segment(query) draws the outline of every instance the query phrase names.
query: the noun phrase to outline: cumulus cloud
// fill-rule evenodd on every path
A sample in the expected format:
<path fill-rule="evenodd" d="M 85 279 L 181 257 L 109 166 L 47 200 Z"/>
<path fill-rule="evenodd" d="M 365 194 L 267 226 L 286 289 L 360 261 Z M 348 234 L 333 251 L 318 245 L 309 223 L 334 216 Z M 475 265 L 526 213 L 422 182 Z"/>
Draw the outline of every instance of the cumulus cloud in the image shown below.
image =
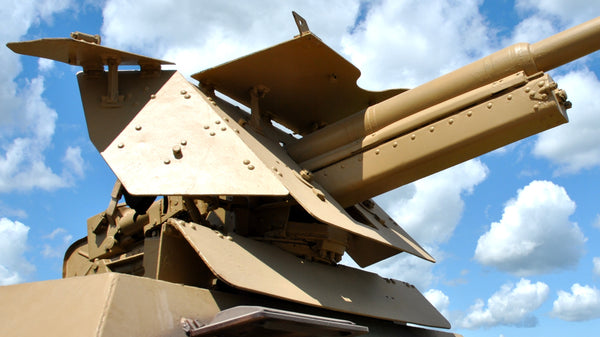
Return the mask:
<path fill-rule="evenodd" d="M 484 265 L 488 265 L 513 274 L 521 276 L 545 273 L 560 269 L 572 267 L 576 264 L 583 253 L 583 246 L 586 239 L 576 223 L 570 222 L 569 217 L 575 211 L 575 204 L 566 193 L 565 189 L 548 181 L 534 181 L 517 192 L 517 197 L 507 202 L 501 221 L 492 223 L 489 230 L 479 238 L 475 252 L 475 259 Z"/>
<path fill-rule="evenodd" d="M 378 197 L 376 199 L 389 214 L 403 228 L 433 256 L 440 262 L 443 257 L 443 253 L 439 248 L 440 244 L 447 241 L 452 235 L 461 218 L 464 207 L 463 195 L 471 193 L 477 184 L 481 183 L 488 174 L 488 168 L 478 160 L 471 160 L 407 185 Z M 434 264 L 407 254 L 400 254 L 366 268 L 383 276 L 402 280 L 412 284 L 423 291 L 429 287 L 435 279 L 432 271 Z"/>
<path fill-rule="evenodd" d="M 436 289 L 430 289 L 423 294 L 427 299 L 440 313 L 446 317 L 450 316 L 448 310 L 450 303 L 449 297 L 440 290 Z"/>
<path fill-rule="evenodd" d="M 549 291 L 549 286 L 542 282 L 533 283 L 529 280 L 525 279 L 521 279 L 517 284 L 507 283 L 501 286 L 501 288 L 488 299 L 487 303 L 480 299 L 471 307 L 466 315 L 456 321 L 456 325 L 462 328 L 474 329 L 484 327 L 490 327 L 502 325 L 525 327 L 532 327 L 537 325 L 538 321 L 532 312 L 537 309 L 546 301 Z"/>
<path fill-rule="evenodd" d="M 21 71 L 21 65 L 17 54 L 12 53 L 8 48 L 0 48 L 0 62 L 4 65 L 0 71 L 0 100 L 4 103 L 0 107 L 0 194 L 17 190 L 24 191 L 36 188 L 50 190 L 70 185 L 70 177 L 81 176 L 80 172 L 72 173 L 73 165 L 65 168 L 66 172 L 59 175 L 47 163 L 45 152 L 50 146 L 55 129 L 57 117 L 56 111 L 51 108 L 44 99 L 44 80 L 43 76 L 20 80 L 24 85 L 18 91 L 15 80 Z M 4 18 L 5 27 L 0 33 L 0 40 L 4 43 L 19 40 L 31 26 L 43 20 L 50 20 L 53 14 L 67 8 L 72 2 L 67 0 L 32 2 L 28 1 L 16 2 L 11 7 L 11 15 Z M 42 61 L 38 64 L 41 71 L 50 70 L 50 63 Z"/>
<path fill-rule="evenodd" d="M 600 291 L 596 288 L 585 285 L 585 286 L 575 283 L 571 288 L 571 293 L 560 290 L 558 293 L 558 297 L 553 303 L 553 308 L 551 312 L 552 316 L 568 321 L 583 321 L 600 318 Z"/>
<path fill-rule="evenodd" d="M 600 166 L 600 141 L 597 136 L 600 132 L 600 120 L 597 115 L 600 110 L 600 102 L 592 99 L 600 89 L 600 82 L 595 73 L 587 69 L 581 69 L 556 78 L 557 83 L 566 91 L 574 106 L 569 112 L 570 123 L 540 134 L 535 143 L 533 153 L 537 156 L 546 158 L 559 165 L 556 174 L 567 173 L 575 173 L 581 170 Z"/>
<path fill-rule="evenodd" d="M 464 207 L 463 195 L 472 193 L 474 188 L 487 177 L 488 167 L 476 158 L 417 181 L 412 184 L 385 194 L 377 198 L 394 219 L 400 225 L 419 243 L 436 246 L 448 240 L 452 235 L 461 217 Z"/>
<path fill-rule="evenodd" d="M 364 20 L 353 31 L 342 38 L 343 53 L 349 56 L 349 59 L 364 72 L 359 82 L 365 88 L 380 90 L 391 87 L 412 87 L 423 83 L 468 63 L 488 53 L 489 33 L 483 18 L 478 9 L 479 0 L 457 1 L 434 0 L 425 2 L 414 0 L 411 1 L 382 1 L 371 4 Z"/>
<path fill-rule="evenodd" d="M 252 2 L 204 1 L 182 0 L 175 5 L 164 1 L 148 1 L 141 7 L 137 1 L 125 0 L 109 0 L 104 7 L 102 33 L 104 42 L 113 47 L 146 53 L 176 62 L 180 71 L 186 75 L 202 70 L 289 39 L 298 32 L 291 14 L 293 9 L 306 19 L 312 31 L 329 44 L 336 45 L 337 41 L 333 36 L 341 36 L 353 24 L 358 14 L 359 1 L 345 1 L 339 0 L 326 2 L 313 0 L 275 1 L 263 1 L 258 5 Z M 335 15 L 321 15 L 325 12 L 335 13 Z M 266 18 L 270 24 L 263 24 Z M 130 34 L 137 31 L 144 34 Z"/>
<path fill-rule="evenodd" d="M 18 221 L 13 221 L 7 218 L 0 218 L 0 285 L 7 285 L 22 282 L 26 279 L 26 277 L 34 271 L 35 267 L 25 258 L 24 254 L 27 248 L 27 240 L 29 227 Z"/>
<path fill-rule="evenodd" d="M 562 1 L 560 0 L 517 0 L 515 3 L 517 9 L 521 10 L 523 12 L 528 12 L 542 16 L 556 18 L 565 24 L 570 26 L 576 23 L 581 23 L 587 20 L 594 18 L 600 10 L 600 4 L 596 2 L 592 2 L 585 0 Z"/>

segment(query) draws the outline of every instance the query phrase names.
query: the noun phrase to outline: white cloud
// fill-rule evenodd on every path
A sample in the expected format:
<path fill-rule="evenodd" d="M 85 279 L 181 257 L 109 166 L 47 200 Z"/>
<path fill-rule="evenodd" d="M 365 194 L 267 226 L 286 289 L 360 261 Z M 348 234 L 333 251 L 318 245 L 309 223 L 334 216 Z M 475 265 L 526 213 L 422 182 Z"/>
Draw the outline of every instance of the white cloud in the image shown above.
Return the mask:
<path fill-rule="evenodd" d="M 464 207 L 463 195 L 471 193 L 476 185 L 483 181 L 487 175 L 488 171 L 487 167 L 477 159 L 463 163 L 387 193 L 376 198 L 389 215 L 432 255 L 439 262 L 443 257 L 443 252 L 439 250 L 438 246 L 450 238 L 460 220 Z M 435 279 L 433 273 L 434 264 L 407 254 L 400 254 L 366 268 L 371 271 L 387 277 L 398 279 L 412 284 L 421 290 L 427 289 Z"/>
<path fill-rule="evenodd" d="M 397 279 L 412 284 L 421 291 L 423 291 L 429 287 L 434 281 L 434 275 L 432 271 L 435 264 L 432 263 L 408 254 L 399 254 L 399 255 L 392 257 L 368 267 L 366 269 L 383 277 Z M 429 247 L 423 247 L 431 254 L 435 256 L 439 259 L 439 254 Z"/>
<path fill-rule="evenodd" d="M 436 289 L 430 289 L 423 294 L 427 299 L 440 313 L 448 318 L 449 314 L 448 308 L 450 303 L 449 297 L 440 290 Z"/>
<path fill-rule="evenodd" d="M 558 32 L 558 31 L 552 21 L 547 18 L 536 16 L 527 17 L 516 26 L 513 31 L 510 40 L 505 41 L 505 45 L 509 45 L 522 42 L 534 43 L 546 38 Z"/>
<path fill-rule="evenodd" d="M 503 325 L 526 327 L 536 326 L 538 321 L 532 313 L 542 305 L 547 298 L 549 291 L 549 286 L 542 282 L 531 283 L 531 281 L 526 279 L 522 279 L 515 285 L 508 283 L 502 285 L 500 289 L 487 300 L 487 308 L 485 302 L 479 298 L 470 309 L 468 313 L 462 318 L 456 321 L 457 326 L 470 329 Z"/>
<path fill-rule="evenodd" d="M 80 177 L 84 177 L 84 171 L 85 163 L 81 155 L 81 147 L 73 147 L 69 146 L 67 149 L 63 158 L 63 164 L 65 165 L 65 169 L 62 176 L 73 175 Z"/>
<path fill-rule="evenodd" d="M 43 248 L 41 251 L 42 256 L 46 258 L 61 258 L 70 243 L 71 243 L 73 236 L 67 232 L 68 231 L 61 227 L 55 229 L 49 234 L 42 237 L 47 243 L 43 243 Z"/>
<path fill-rule="evenodd" d="M 572 267 L 577 263 L 583 252 L 583 246 L 586 240 L 578 225 L 569 221 L 569 216 L 575 211 L 575 204 L 569 197 L 564 188 L 547 181 L 534 181 L 517 192 L 517 197 L 506 204 L 501 220 L 491 224 L 491 229 L 479 238 L 475 252 L 475 259 L 485 265 L 493 266 L 501 270 L 521 276 L 545 273 L 560 269 Z"/>
<path fill-rule="evenodd" d="M 515 4 L 517 9 L 524 11 L 532 11 L 537 15 L 547 16 L 557 18 L 567 25 L 572 25 L 576 23 L 581 23 L 587 20 L 594 18 L 600 10 L 600 4 L 597 2 L 585 0 L 574 0 L 570 1 L 554 0 L 517 0 Z"/>
<path fill-rule="evenodd" d="M 104 20 L 102 29 L 103 43 L 112 47 L 146 53 L 176 62 L 180 71 L 187 75 L 290 39 L 298 33 L 291 14 L 293 9 L 306 19 L 311 30 L 329 44 L 335 45 L 338 41 L 331 36 L 341 36 L 353 23 L 358 12 L 359 1 L 325 1 L 308 0 L 282 1 L 242 2 L 181 0 L 176 5 L 163 1 L 146 1 L 144 6 L 140 6 L 138 1 L 124 0 L 108 0 L 103 11 Z M 327 12 L 336 15 L 322 15 Z"/>
<path fill-rule="evenodd" d="M 24 210 L 10 207 L 4 204 L 2 200 L 0 200 L 0 217 L 12 217 L 23 218 L 27 218 L 27 214 Z"/>
<path fill-rule="evenodd" d="M 27 246 L 27 239 L 29 228 L 22 223 L 17 221 L 12 221 L 6 218 L 0 218 L 0 285 L 5 285 L 23 282 L 27 276 L 36 269 L 24 256 Z"/>
<path fill-rule="evenodd" d="M 48 59 L 43 58 L 39 58 L 38 61 L 38 68 L 40 72 L 47 72 L 54 68 L 55 62 L 55 61 Z"/>
<path fill-rule="evenodd" d="M 596 276 L 600 276 L 600 257 L 594 257 L 593 260 L 593 272 Z"/>
<path fill-rule="evenodd" d="M 57 114 L 47 103 L 43 98 L 44 88 L 44 78 L 40 76 L 30 79 L 25 79 L 25 85 L 18 91 L 15 79 L 22 69 L 18 56 L 7 48 L 0 48 L 0 63 L 4 64 L 0 71 L 0 125 L 0 193 L 29 190 L 35 188 L 50 190 L 69 185 L 68 176 L 64 174 L 60 176 L 48 165 L 44 153 L 49 148 L 55 129 Z M 31 26 L 37 24 L 42 20 L 51 20 L 54 13 L 65 10 L 72 2 L 68 0 L 58 0 L 56 1 L 19 1 L 2 8 L 9 8 L 10 15 L 3 15 L 4 25 L 0 33 L 0 41 L 4 43 L 11 41 L 18 41 L 28 30 Z M 48 62 L 41 61 L 40 66 L 41 70 L 48 68 Z"/>
<path fill-rule="evenodd" d="M 600 82 L 595 74 L 587 69 L 582 69 L 556 78 L 557 83 L 569 94 L 569 100 L 573 101 L 573 107 L 569 112 L 570 123 L 540 134 L 535 144 L 533 152 L 537 156 L 544 157 L 559 165 L 557 173 L 575 173 L 583 169 L 600 166 L 600 141 L 597 136 L 600 132 L 600 120 L 598 114 L 600 107 L 598 100 L 592 99 L 600 89 Z"/>
<path fill-rule="evenodd" d="M 401 226 L 419 243 L 431 246 L 446 242 L 452 235 L 461 217 L 464 207 L 463 195 L 472 193 L 473 189 L 487 177 L 488 169 L 480 160 L 474 159 L 463 163 L 417 181 L 410 185 L 387 193 L 376 198 L 395 220 Z"/>
<path fill-rule="evenodd" d="M 568 321 L 583 321 L 600 318 L 600 291 L 596 288 L 585 285 L 585 286 L 575 283 L 571 288 L 571 294 L 562 290 L 558 292 L 558 297 L 553 303 L 553 308 L 551 312 L 552 316 Z"/>
<path fill-rule="evenodd" d="M 364 88 L 381 90 L 391 87 L 412 87 L 423 83 L 468 63 L 488 53 L 489 33 L 478 7 L 480 1 L 447 1 L 441 0 L 425 1 L 384 1 L 372 3 L 365 19 L 352 33 L 344 36 L 342 41 L 343 51 L 349 58 L 364 73 L 359 82 Z"/>

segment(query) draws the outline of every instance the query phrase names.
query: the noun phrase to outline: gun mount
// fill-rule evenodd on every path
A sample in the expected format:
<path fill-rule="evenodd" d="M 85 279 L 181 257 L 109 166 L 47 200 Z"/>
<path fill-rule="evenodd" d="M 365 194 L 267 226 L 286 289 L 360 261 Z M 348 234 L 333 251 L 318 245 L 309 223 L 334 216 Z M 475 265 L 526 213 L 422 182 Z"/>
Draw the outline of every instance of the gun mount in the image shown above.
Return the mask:
<path fill-rule="evenodd" d="M 308 30 L 306 21 L 294 13 L 301 34 L 289 41 L 193 75 L 198 84 L 192 84 L 176 71 L 160 69 L 168 62 L 101 46 L 99 37 L 75 32 L 70 39 L 45 39 L 7 44 L 13 51 L 84 67 L 78 78 L 90 139 L 118 178 L 106 210 L 88 219 L 88 236 L 75 242 L 66 252 L 62 280 L 2 288 L 4 298 L 46 293 L 36 306 L 26 308 L 31 314 L 58 307 L 84 311 L 77 335 L 150 335 L 229 336 L 266 334 L 276 336 L 350 336 L 366 334 L 377 336 L 444 336 L 450 333 L 407 326 L 406 323 L 449 329 L 451 324 L 411 285 L 338 264 L 345 252 L 363 267 L 403 252 L 434 262 L 433 258 L 370 198 L 528 136 L 567 122 L 568 99 L 546 71 L 600 49 L 600 17 L 534 44 L 514 45 L 416 88 L 371 92 L 356 86 L 360 72 Z M 302 137 L 297 138 L 272 125 L 273 120 Z M 118 65 L 140 65 L 140 71 L 119 70 Z M 53 325 L 55 333 L 70 334 Z M 229 103 L 235 99 L 244 109 Z M 25 336 L 30 330 L 19 325 Z M 133 317 L 141 324 L 130 324 Z"/>

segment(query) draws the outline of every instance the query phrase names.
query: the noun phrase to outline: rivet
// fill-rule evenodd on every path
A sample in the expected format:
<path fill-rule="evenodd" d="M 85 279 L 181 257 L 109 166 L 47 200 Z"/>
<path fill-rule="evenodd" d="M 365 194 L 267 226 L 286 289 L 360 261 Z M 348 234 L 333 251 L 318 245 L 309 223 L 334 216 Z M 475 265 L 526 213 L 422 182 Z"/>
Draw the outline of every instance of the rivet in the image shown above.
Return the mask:
<path fill-rule="evenodd" d="M 248 169 L 250 170 L 254 170 L 255 166 L 254 168 L 254 165 L 250 164 L 249 166 L 248 164 Z"/>
<path fill-rule="evenodd" d="M 346 168 L 345 167 L 345 165 L 341 164 L 340 167 L 342 169 Z"/>
<path fill-rule="evenodd" d="M 223 238 L 225 236 L 221 233 L 219 233 L 216 235 L 220 238 Z"/>
<path fill-rule="evenodd" d="M 542 94 L 541 97 L 542 100 L 546 100 L 548 96 L 547 94 Z"/>
<path fill-rule="evenodd" d="M 140 125 L 136 125 L 135 128 L 135 130 L 140 131 L 142 128 L 142 126 Z"/>
<path fill-rule="evenodd" d="M 452 118 L 448 120 L 448 124 L 450 124 L 450 125 L 454 123 L 454 121 Z"/>
<path fill-rule="evenodd" d="M 214 101 L 212 101 L 211 104 L 216 106 L 218 104 Z"/>
<path fill-rule="evenodd" d="M 213 98 L 211 97 L 206 98 L 210 101 L 213 101 Z"/>
<path fill-rule="evenodd" d="M 225 118 L 225 121 L 228 122 L 230 121 L 229 118 Z"/>
<path fill-rule="evenodd" d="M 215 132 L 210 132 L 210 136 L 215 136 Z"/>
<path fill-rule="evenodd" d="M 530 92 L 529 96 L 530 98 L 534 98 L 536 94 L 536 93 L 537 92 L 534 91 Z"/>
<path fill-rule="evenodd" d="M 395 149 L 398 145 L 398 143 L 396 142 L 395 143 L 394 141 L 393 146 Z"/>
<path fill-rule="evenodd" d="M 376 149 L 375 152 L 376 155 L 380 154 L 380 150 L 378 149 Z"/>
<path fill-rule="evenodd" d="M 545 84 L 545 81 L 541 80 L 537 83 L 538 87 L 542 88 Z"/>
<path fill-rule="evenodd" d="M 507 97 L 507 100 L 512 100 L 512 96 L 510 93 Z"/>
<path fill-rule="evenodd" d="M 493 105 L 491 102 L 487 104 L 487 108 L 490 109 L 491 109 Z"/>
<path fill-rule="evenodd" d="M 468 111 L 467 114 L 468 117 L 471 117 L 472 115 L 472 111 Z"/>
<path fill-rule="evenodd" d="M 283 177 L 283 174 L 280 172 L 277 174 L 281 177 Z"/>
<path fill-rule="evenodd" d="M 539 105 L 537 102 L 533 107 L 534 111 L 538 111 L 539 109 Z"/>
<path fill-rule="evenodd" d="M 432 134 L 433 133 L 435 129 L 435 127 L 431 126 L 429 130 Z"/>
<path fill-rule="evenodd" d="M 226 236 L 225 238 L 230 241 L 233 241 L 233 238 L 230 236 Z"/>
<path fill-rule="evenodd" d="M 272 167 L 272 170 L 276 172 L 278 172 L 278 168 L 276 167 Z"/>
<path fill-rule="evenodd" d="M 412 140 L 416 139 L 416 135 L 414 134 L 411 135 L 411 140 Z"/>
<path fill-rule="evenodd" d="M 191 95 L 190 94 L 186 94 L 185 93 L 184 98 L 187 99 L 191 98 Z"/>
<path fill-rule="evenodd" d="M 169 165 L 171 161 L 169 159 L 165 159 L 164 162 L 164 164 L 168 165 L 168 163 Z"/>
<path fill-rule="evenodd" d="M 222 127 L 221 130 L 221 131 L 225 131 L 228 129 L 226 127 Z"/>
<path fill-rule="evenodd" d="M 246 165 L 250 164 L 250 160 L 246 159 L 244 161 L 243 159 L 243 164 Z"/>
<path fill-rule="evenodd" d="M 185 140 L 183 140 L 179 143 L 184 146 L 187 145 L 187 141 Z"/>
<path fill-rule="evenodd" d="M 124 148 L 124 143 L 118 143 L 117 147 L 118 145 L 118 148 Z"/>
<path fill-rule="evenodd" d="M 525 93 L 529 93 L 531 91 L 530 87 L 527 87 L 524 89 Z"/>
<path fill-rule="evenodd" d="M 219 124 L 222 122 L 220 120 L 216 120 L 215 123 L 215 124 Z"/>
<path fill-rule="evenodd" d="M 150 97 L 151 99 L 155 99 L 156 97 L 156 95 L 155 94 L 151 94 Z"/>
<path fill-rule="evenodd" d="M 172 150 L 174 155 L 177 157 L 177 156 L 181 156 L 182 152 L 182 150 L 180 146 L 178 145 L 174 145 L 176 146 L 173 146 Z"/>
<path fill-rule="evenodd" d="M 208 129 L 211 127 L 208 125 L 204 125 L 203 129 L 204 127 L 204 129 Z"/>
<path fill-rule="evenodd" d="M 181 89 L 180 94 L 183 95 L 187 94 L 187 91 L 186 90 L 182 90 Z"/>

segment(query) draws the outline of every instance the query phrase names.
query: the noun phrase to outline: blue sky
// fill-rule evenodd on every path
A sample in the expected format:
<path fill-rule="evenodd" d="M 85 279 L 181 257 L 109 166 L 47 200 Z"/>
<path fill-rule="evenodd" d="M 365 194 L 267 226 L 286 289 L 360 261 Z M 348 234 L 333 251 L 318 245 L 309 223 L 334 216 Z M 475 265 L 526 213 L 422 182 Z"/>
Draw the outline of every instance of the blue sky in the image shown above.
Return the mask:
<path fill-rule="evenodd" d="M 468 336 L 514 336 L 583 334 L 600 329 L 600 198 L 600 102 L 596 99 L 599 88 L 600 57 L 599 53 L 550 72 L 561 88 L 565 88 L 573 105 L 569 124 L 518 142 L 376 198 L 393 217 L 439 261 L 435 265 L 404 256 L 394 257 L 369 268 L 381 274 L 414 283 L 451 320 L 455 331 Z M 303 15 L 314 33 L 363 71 L 358 83 L 366 89 L 379 90 L 396 87 L 413 87 L 516 42 L 534 42 L 600 14 L 600 4 L 580 0 L 467 1 L 310 1 L 210 2 L 181 0 L 174 5 L 167 1 L 100 1 L 40 0 L 14 2 L 2 1 L 2 43 L 46 37 L 67 37 L 72 30 L 102 35 L 104 45 L 177 62 L 177 67 L 185 76 L 290 38 L 298 33 L 291 17 L 292 9 Z M 0 55 L 3 67 L 0 71 L 0 217 L 0 285 L 60 278 L 63 252 L 73 240 L 85 236 L 86 219 L 106 208 L 115 177 L 88 140 L 76 79 L 78 68 L 16 55 L 3 46 Z"/>

